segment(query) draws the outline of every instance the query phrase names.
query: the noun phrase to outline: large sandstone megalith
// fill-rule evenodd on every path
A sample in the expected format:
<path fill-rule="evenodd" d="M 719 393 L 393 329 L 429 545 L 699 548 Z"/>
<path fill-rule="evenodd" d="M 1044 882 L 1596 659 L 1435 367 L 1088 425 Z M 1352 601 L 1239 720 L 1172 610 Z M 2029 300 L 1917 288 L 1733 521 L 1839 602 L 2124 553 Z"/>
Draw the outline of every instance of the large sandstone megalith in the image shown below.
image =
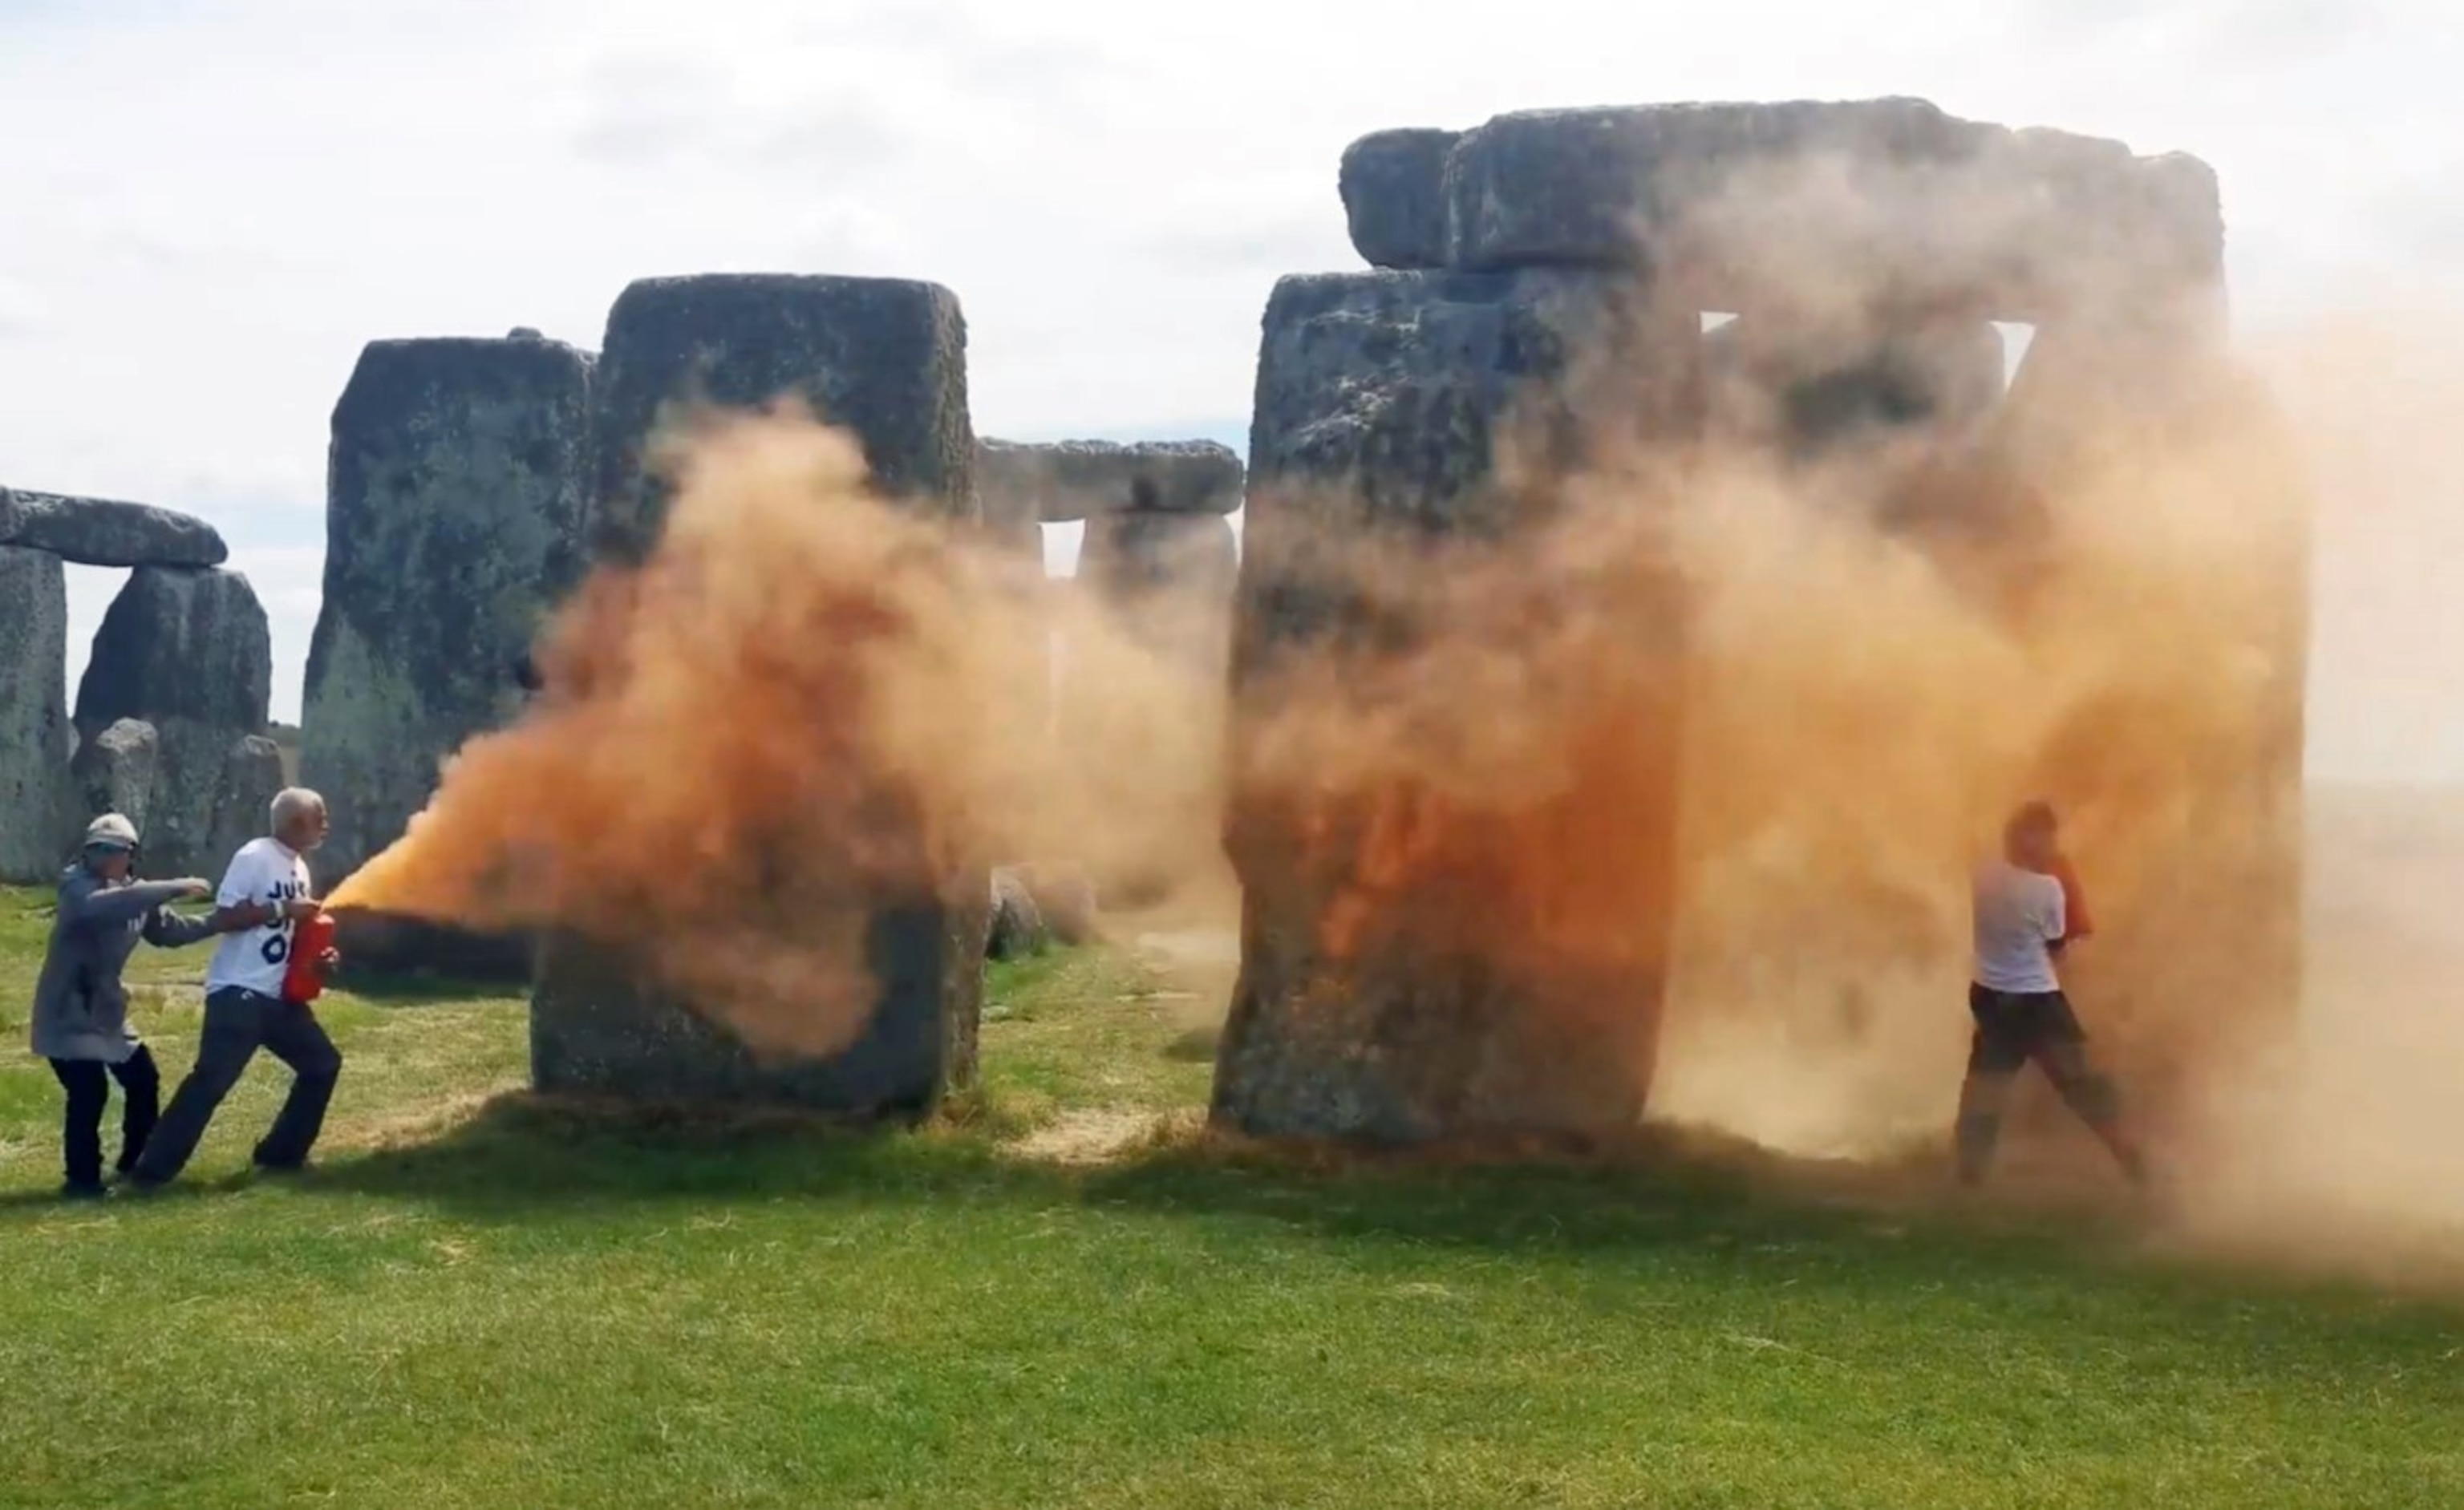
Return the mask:
<path fill-rule="evenodd" d="M 327 550 L 322 605 L 309 658 L 303 712 L 302 777 L 331 803 L 334 830 L 319 864 L 332 885 L 395 842 L 434 791 L 442 763 L 469 738 L 511 720 L 523 699 L 511 669 L 522 662 L 540 621 L 581 573 L 590 427 L 588 355 L 524 331 L 507 338 L 373 341 L 364 351 L 334 412 L 328 472 Z M 527 945 L 413 921 L 361 914 L 349 918 L 342 942 L 355 959 L 380 968 L 499 976 L 527 971 Z"/>
<path fill-rule="evenodd" d="M 307 666 L 302 725 L 301 778 L 327 798 L 334 827 L 318 864 L 325 885 L 334 885 L 398 840 L 436 789 L 442 763 L 473 736 L 511 721 L 522 705 L 513 675 L 545 615 L 579 578 L 587 492 L 590 357 L 565 344 L 519 335 L 512 338 L 380 340 L 365 347 L 331 418 L 323 596 Z M 355 958 L 399 967 L 446 961 L 464 969 L 507 953 L 518 969 L 524 954 L 398 924 L 347 939 Z"/>
<path fill-rule="evenodd" d="M 976 507 L 971 479 L 973 435 L 965 400 L 964 326 L 956 296 L 935 285 L 909 280 L 770 274 L 723 274 L 640 280 L 625 290 L 611 309 L 594 384 L 593 546 L 604 558 L 639 558 L 655 539 L 668 501 L 667 483 L 645 465 L 644 449 L 668 412 L 678 406 L 757 407 L 794 398 L 860 438 L 877 488 L 955 518 Z"/>
<path fill-rule="evenodd" d="M 908 508 L 967 521 L 976 510 L 962 315 L 951 292 L 927 282 L 819 276 L 717 275 L 649 280 L 629 286 L 612 307 L 595 378 L 594 544 L 603 561 L 639 560 L 656 541 L 670 498 L 667 484 L 645 468 L 645 449 L 661 421 L 694 404 L 755 408 L 791 396 L 859 437 L 878 489 Z M 972 1080 L 989 886 L 984 869 L 920 882 L 911 894 L 868 898 L 866 956 L 875 998 L 864 1034 L 843 1052 L 819 1060 L 755 1055 L 720 1018 L 645 988 L 645 976 L 606 941 L 550 940 L 542 949 L 532 1014 L 532 1073 L 539 1089 L 660 1100 L 775 1101 L 849 1116 L 926 1113 L 948 1084 Z"/>
<path fill-rule="evenodd" d="M 151 725 L 157 735 L 154 784 L 146 803 L 146 869 L 153 874 L 219 876 L 232 849 L 265 830 L 267 806 L 280 786 L 279 766 L 253 757 L 249 741 L 265 739 L 272 672 L 270 630 L 265 613 L 245 576 L 230 571 L 140 567 L 114 600 L 97 634 L 76 703 L 76 726 L 81 740 L 98 738 L 124 720 Z"/>
<path fill-rule="evenodd" d="M 1112 821 L 1073 837 L 1069 863 L 1084 869 L 1110 909 L 1147 908 L 1220 866 L 1221 730 L 1236 536 L 1228 517 L 1242 507 L 1244 466 L 1230 447 L 1205 440 L 1120 442 L 1078 439 L 1037 443 L 985 440 L 979 446 L 979 485 L 988 505 L 1031 513 L 1047 524 L 1084 522 L 1076 573 L 1048 588 L 1072 624 L 1090 627 L 1089 608 L 1111 619 L 1111 628 L 1082 644 L 1058 634 L 1050 728 L 1081 790 L 1068 800 L 1111 815 Z"/>
<path fill-rule="evenodd" d="M 1607 459 L 1612 492 L 1696 464 L 1705 440 L 1742 449 L 1827 493 L 1870 497 L 1885 529 L 1956 524 L 1960 557 L 2024 579 L 2049 521 L 2029 511 L 2074 496 L 2040 458 L 2013 455 L 2000 414 L 2042 407 L 2027 378 L 2004 400 L 1994 319 L 2036 322 L 2040 355 L 2085 342 L 2100 363 L 2150 376 L 2212 351 L 2221 329 L 2223 227 L 2215 176 L 2194 158 L 2137 155 L 2120 142 L 1963 120 L 1921 99 L 1639 106 L 1509 113 L 1466 131 L 1379 131 L 1346 152 L 1337 184 L 1356 251 L 1384 274 L 1287 278 L 1269 303 L 1259 374 L 1234 669 L 1234 788 L 1227 841 L 1246 891 L 1243 974 L 1218 1064 L 1216 1117 L 1251 1132 L 1416 1138 L 1480 1130 L 1601 1129 L 1632 1121 L 1649 1081 L 1677 878 L 1633 858 L 1666 851 L 1682 801 L 1673 691 L 1657 743 L 1630 722 L 1619 800 L 1551 831 L 1546 815 L 1504 813 L 1495 794 L 1415 776 L 1454 744 L 1495 737 L 1421 696 L 1468 635 L 1492 665 L 1563 675 L 1525 650 L 1588 569 L 1579 549 L 1530 561 L 1524 619 L 1467 624 L 1458 608 L 1514 596 L 1513 574 L 1461 591 L 1465 565 L 1492 548 L 1510 562 L 1563 501 L 1555 482 Z M 2214 762 L 2151 774 L 2163 811 L 2277 835 L 2298 794 L 2298 614 L 2194 625 L 2221 675 L 2252 678 L 2242 725 L 2209 731 L 2226 749 Z M 1582 935 L 1566 918 L 1620 892 L 1632 895 L 1632 952 L 1567 972 L 1566 950 L 1512 941 Z M 1293 708 L 1382 698 L 1355 731 L 1393 741 L 1375 757 L 1297 733 Z M 2299 870 L 2261 842 L 2233 872 L 2258 890 L 2271 939 Z M 2153 375 L 2173 446 L 2200 422 L 2178 407 L 2200 382 Z M 1661 650 L 1685 665 L 1684 605 L 1672 594 Z M 2299 546 L 2288 546 L 2269 589 L 2299 602 Z M 1605 704 L 1624 674 L 1613 655 L 1585 667 Z M 2048 769 L 2081 779 L 2095 762 L 2052 748 Z M 1360 773 L 1382 761 L 1406 773 L 1381 791 Z M 1741 317 L 1705 340 L 1705 314 Z M 1580 766 L 1578 740 L 1547 757 Z M 1314 748 L 1322 777 L 1290 767 Z M 1919 550 L 1950 539 L 1907 529 Z M 2137 361 L 2114 340 L 2139 331 Z"/>
<path fill-rule="evenodd" d="M 67 771 L 73 737 L 65 701 L 67 618 L 65 580 L 61 558 L 47 552 L 0 543 L 0 881 L 24 884 L 54 879 L 64 860 L 68 818 Z"/>
<path fill-rule="evenodd" d="M 77 800 L 89 815 L 116 812 L 129 819 L 143 836 L 146 833 L 161 769 L 162 740 L 152 724 L 124 717 L 79 742 L 71 767 Z"/>
<path fill-rule="evenodd" d="M 1277 540 L 1297 519 L 1287 479 L 1343 474 L 1348 453 L 1375 459 L 1323 504 L 1363 521 L 1403 514 L 1433 538 L 1517 527 L 1517 489 L 1434 495 L 1497 461 L 1485 384 L 1541 373 L 1551 345 L 1463 335 L 1463 317 L 1381 314 L 1376 305 L 1444 286 L 1463 304 L 1542 274 L 1647 290 L 1655 305 L 1738 317 L 1703 340 L 1702 440 L 1826 499 L 1858 500 L 2000 630 L 2102 671 L 2075 719 L 2027 754 L 2042 792 L 2084 814 L 2081 868 L 2096 873 L 2098 829 L 2127 831 L 2126 864 L 2103 871 L 2101 944 L 2077 968 L 2105 999 L 2123 1076 L 2154 1078 L 2282 1025 L 2297 993 L 2306 529 L 2298 468 L 2270 436 L 2226 354 L 2222 201 L 2214 172 L 2186 154 L 2138 155 L 2123 142 L 1960 120 L 1921 99 L 1638 106 L 1508 113 L 1466 131 L 1376 132 L 1347 152 L 1338 186 L 1357 252 L 1398 281 L 1313 280 L 1278 291 L 1261 367 L 1237 681 L 1245 697 L 1280 622 L 1330 643 L 1425 638 Z M 1388 1036 L 1364 1047 L 1349 1003 L 1277 1017 L 1245 983 L 1219 1076 L 1219 1112 L 1265 1130 L 1338 1129 L 1379 1119 L 1360 1110 L 1439 1058 L 1425 1044 Z M 2079 541 L 2128 529 L 2138 508 L 2159 534 L 2185 526 L 2168 490 L 2228 492 L 2211 576 L 2143 659 L 2105 645 L 2111 624 L 2054 621 L 2029 606 Z M 1305 886 L 1274 881 L 1273 846 L 1249 847 L 1249 974 L 1272 991 L 1308 973 Z M 1295 389 L 1283 375 L 1309 364 L 1376 366 L 1450 340 L 1463 377 L 1354 378 Z M 2133 769 L 2103 731 L 2120 718 L 2178 724 L 2172 756 Z M 1579 451 L 1596 418 L 1518 442 L 1517 471 L 1543 478 Z M 2035 344 L 2006 395 L 1996 320 L 2034 323 Z M 1485 958 L 1466 952 L 1451 978 L 1432 965 L 1425 997 L 1481 995 Z M 1365 838 L 1321 824 L 1302 852 L 1378 851 L 1395 837 L 1368 824 Z M 1314 1102 L 1259 1091 L 1285 1070 L 1328 1091 Z M 1233 812 L 1236 847 L 1261 826 L 1246 801 Z M 1652 338 L 1662 357 L 1680 339 L 1671 326 Z M 1666 365 L 1641 355 L 1610 370 Z"/>
<path fill-rule="evenodd" d="M 1319 751 L 1333 796 L 1310 792 L 1310 773 L 1265 769 L 1293 703 L 1401 677 L 1425 697 L 1451 656 L 1477 657 L 1466 637 L 1510 635 L 1512 624 L 1450 621 L 1443 598 L 1415 599 L 1436 556 L 1513 563 L 1567 506 L 1555 484 L 1597 445 L 1643 444 L 1683 434 L 1699 401 L 1700 321 L 1691 308 L 1662 309 L 1627 277 L 1549 270 L 1505 274 L 1381 273 L 1285 278 L 1268 303 L 1260 362 L 1233 667 L 1235 765 L 1227 844 L 1244 888 L 1243 965 L 1218 1061 L 1214 1116 L 1248 1133 L 1404 1140 L 1498 1133 L 1616 1133 L 1639 1120 L 1649 1083 L 1666 964 L 1677 728 L 1659 603 L 1631 610 L 1638 636 L 1617 658 L 1636 679 L 1597 688 L 1601 723 L 1569 722 L 1565 736 L 1613 762 L 1621 803 L 1590 813 L 1576 791 L 1517 803 L 1431 790 L 1404 775 L 1339 784 L 1345 738 Z M 1479 711 L 1422 703 L 1443 730 L 1476 728 Z M 1536 854 L 1556 856 L 1572 892 L 1527 869 Z M 1585 940 L 1556 948 L 1551 930 L 1578 914 Z M 1588 844 L 1608 862 L 1579 864 Z"/>
<path fill-rule="evenodd" d="M 1220 687 L 1226 671 L 1230 617 L 1238 571 L 1238 548 L 1231 523 L 1220 515 L 1133 510 L 1089 517 L 1082 542 L 1077 580 L 1110 605 L 1135 633 L 1163 651 L 1181 657 L 1207 685 Z"/>

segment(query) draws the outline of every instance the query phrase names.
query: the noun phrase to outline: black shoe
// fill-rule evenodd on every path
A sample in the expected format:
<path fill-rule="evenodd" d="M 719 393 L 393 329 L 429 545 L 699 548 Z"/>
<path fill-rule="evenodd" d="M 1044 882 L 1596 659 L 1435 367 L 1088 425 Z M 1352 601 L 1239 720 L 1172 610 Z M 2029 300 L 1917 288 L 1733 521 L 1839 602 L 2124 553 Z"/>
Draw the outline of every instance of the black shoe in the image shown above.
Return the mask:
<path fill-rule="evenodd" d="M 258 1174 L 269 1177 L 296 1177 L 312 1173 L 312 1166 L 306 1161 L 271 1161 L 260 1159 L 253 1161 L 253 1167 Z"/>
<path fill-rule="evenodd" d="M 91 1183 L 71 1181 L 64 1184 L 60 1192 L 60 1198 L 67 1201 L 94 1201 L 105 1199 L 110 1193 L 109 1189 L 99 1181 Z"/>

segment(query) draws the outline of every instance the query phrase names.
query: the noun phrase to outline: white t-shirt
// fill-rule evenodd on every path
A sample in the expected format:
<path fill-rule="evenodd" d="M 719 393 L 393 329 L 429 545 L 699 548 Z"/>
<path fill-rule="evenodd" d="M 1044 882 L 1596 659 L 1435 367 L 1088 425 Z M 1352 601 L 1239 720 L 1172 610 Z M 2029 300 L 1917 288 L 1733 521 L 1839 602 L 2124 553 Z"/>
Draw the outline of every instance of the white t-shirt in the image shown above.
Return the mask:
<path fill-rule="evenodd" d="M 213 955 L 205 979 L 208 993 L 235 986 L 270 996 L 279 996 L 287 969 L 294 924 L 287 917 L 267 925 L 225 936 Z M 230 908 L 249 902 L 278 903 L 311 896 L 311 877 L 303 858 L 273 837 L 253 840 L 236 852 L 222 880 L 216 896 L 217 907 Z"/>
<path fill-rule="evenodd" d="M 1974 981 L 1989 990 L 2016 994 L 2047 994 L 2060 989 L 2049 946 L 2064 937 L 2067 927 L 2065 900 L 2061 883 L 2053 876 L 2028 871 L 1997 860 L 1981 866 L 1975 876 L 1973 901 Z"/>

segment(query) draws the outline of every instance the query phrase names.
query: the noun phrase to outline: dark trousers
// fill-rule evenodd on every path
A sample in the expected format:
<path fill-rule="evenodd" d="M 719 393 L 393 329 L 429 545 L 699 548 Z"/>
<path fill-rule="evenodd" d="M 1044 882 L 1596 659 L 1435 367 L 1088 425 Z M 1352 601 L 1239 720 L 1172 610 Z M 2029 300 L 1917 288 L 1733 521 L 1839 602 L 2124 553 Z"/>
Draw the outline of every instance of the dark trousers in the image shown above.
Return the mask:
<path fill-rule="evenodd" d="M 100 1187 L 102 1167 L 101 1124 L 108 1101 L 110 1081 L 117 1079 L 122 1091 L 121 1149 L 116 1166 L 122 1174 L 130 1171 L 158 1122 L 160 1084 L 158 1070 L 147 1049 L 140 1044 L 126 1061 L 109 1064 L 99 1061 L 50 1061 L 51 1067 L 68 1095 L 62 1133 L 66 1178 L 69 1186 L 89 1190 Z"/>
<path fill-rule="evenodd" d="M 294 1083 L 270 1130 L 254 1149 L 254 1162 L 269 1169 L 297 1168 L 305 1163 L 317 1139 L 341 1068 L 342 1059 L 308 1006 L 230 987 L 209 995 L 196 1061 L 174 1094 L 132 1172 L 141 1180 L 154 1184 L 174 1178 L 190 1159 L 211 1118 L 261 1046 L 294 1071 Z"/>
<path fill-rule="evenodd" d="M 2005 993 L 1971 984 L 1969 1003 L 1975 1025 L 1960 1104 L 1957 1139 L 1962 1174 L 1972 1180 L 1981 1176 L 1994 1150 L 2013 1083 L 2029 1061 L 2036 1063 L 2072 1111 L 2098 1134 L 2135 1179 L 2141 1172 L 2140 1156 L 2120 1127 L 2119 1097 L 2110 1080 L 2089 1061 L 2084 1031 L 2063 993 Z"/>

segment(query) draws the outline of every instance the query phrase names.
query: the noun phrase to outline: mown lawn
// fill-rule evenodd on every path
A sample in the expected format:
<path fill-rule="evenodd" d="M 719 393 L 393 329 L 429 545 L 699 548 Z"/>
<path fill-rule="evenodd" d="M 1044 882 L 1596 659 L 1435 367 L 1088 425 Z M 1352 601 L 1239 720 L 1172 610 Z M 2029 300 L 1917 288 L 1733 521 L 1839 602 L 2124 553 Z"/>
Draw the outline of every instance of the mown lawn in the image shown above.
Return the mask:
<path fill-rule="evenodd" d="M 239 1172 L 282 1081 L 262 1064 L 224 1112 L 183 1193 L 89 1208 L 56 1205 L 56 1086 L 22 1052 L 0 1064 L 0 1504 L 119 1506 L 1097 1505 L 2452 1505 L 2464 1503 L 2464 1307 L 2200 1271 L 2137 1258 L 2116 1222 L 1975 1216 L 1783 1193 L 1749 1164 L 1675 1158 L 1617 1168 L 1401 1166 L 1212 1149 L 1191 1132 L 1211 1072 L 1196 1008 L 1126 956 L 1088 952 L 998 971 L 983 1040 L 988 1084 L 940 1127 L 869 1138 L 781 1124 L 616 1120 L 523 1098 L 522 1004 L 445 995 L 334 998 L 326 1015 L 349 1060 L 318 1177 L 289 1185 Z M 171 1075 L 189 1061 L 203 952 L 142 954 L 144 1023 Z M 42 897 L 0 891 L 0 1029 L 18 1043 L 44 923 Z"/>

